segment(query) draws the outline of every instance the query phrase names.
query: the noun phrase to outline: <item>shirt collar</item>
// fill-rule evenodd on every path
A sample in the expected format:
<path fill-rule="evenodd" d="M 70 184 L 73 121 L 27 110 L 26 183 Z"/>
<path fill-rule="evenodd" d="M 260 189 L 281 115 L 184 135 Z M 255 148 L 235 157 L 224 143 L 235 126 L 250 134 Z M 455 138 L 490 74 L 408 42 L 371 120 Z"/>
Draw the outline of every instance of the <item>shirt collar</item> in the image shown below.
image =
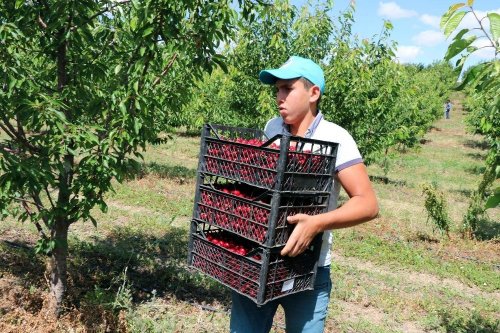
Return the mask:
<path fill-rule="evenodd" d="M 305 138 L 311 138 L 315 132 L 320 122 L 323 118 L 322 112 L 318 110 L 318 112 L 316 116 L 304 135 Z M 282 125 L 282 133 L 290 135 L 289 125 L 288 125 L 283 122 Z"/>

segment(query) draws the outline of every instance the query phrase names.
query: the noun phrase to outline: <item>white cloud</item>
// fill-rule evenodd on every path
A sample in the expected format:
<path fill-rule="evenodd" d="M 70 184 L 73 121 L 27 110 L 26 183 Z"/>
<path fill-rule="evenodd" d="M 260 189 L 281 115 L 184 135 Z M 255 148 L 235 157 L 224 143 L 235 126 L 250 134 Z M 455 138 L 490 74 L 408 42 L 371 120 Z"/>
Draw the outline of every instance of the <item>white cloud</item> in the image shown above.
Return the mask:
<path fill-rule="evenodd" d="M 422 53 L 422 51 L 420 47 L 416 46 L 398 46 L 398 47 L 395 53 L 396 55 L 395 57 L 398 62 L 402 63 L 406 63 L 413 62 L 418 55 Z"/>
<path fill-rule="evenodd" d="M 472 45 L 477 47 L 479 49 L 471 55 L 482 60 L 489 60 L 494 58 L 495 56 L 495 50 L 492 46 L 491 48 L 491 43 L 486 39 L 479 39 L 472 43 Z"/>
<path fill-rule="evenodd" d="M 441 18 L 438 16 L 433 16 L 428 14 L 424 14 L 419 17 L 420 21 L 421 21 L 426 24 L 439 29 L 440 23 Z"/>
<path fill-rule="evenodd" d="M 412 39 L 417 45 L 422 46 L 434 46 L 438 44 L 439 44 L 445 40 L 445 38 L 442 32 L 433 30 L 427 30 L 419 33 L 412 38 Z"/>
<path fill-rule="evenodd" d="M 474 28 L 478 28 L 479 24 L 476 18 L 473 14 L 469 12 L 465 15 L 460 24 L 458 27 L 458 30 L 466 28 L 469 29 Z M 494 13 L 500 14 L 500 7 L 499 9 L 493 10 L 487 12 L 485 11 L 475 11 L 477 18 L 482 21 L 482 23 L 484 27 L 488 32 L 489 30 L 489 20 L 487 19 L 481 20 L 488 14 L 486 13 L 491 12 L 496 12 Z"/>
<path fill-rule="evenodd" d="M 404 9 L 399 6 L 396 2 L 380 2 L 379 4 L 378 11 L 378 15 L 385 18 L 390 19 L 397 19 L 413 17 L 418 15 L 416 11 Z"/>

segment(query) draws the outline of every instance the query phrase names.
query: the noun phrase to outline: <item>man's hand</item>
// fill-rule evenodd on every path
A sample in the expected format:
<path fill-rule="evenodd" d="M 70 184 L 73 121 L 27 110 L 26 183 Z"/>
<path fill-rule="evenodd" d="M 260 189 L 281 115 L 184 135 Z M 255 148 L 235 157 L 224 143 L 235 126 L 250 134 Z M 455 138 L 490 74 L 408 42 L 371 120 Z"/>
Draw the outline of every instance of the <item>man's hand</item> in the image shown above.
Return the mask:
<path fill-rule="evenodd" d="M 282 256 L 286 256 L 294 257 L 300 254 L 306 250 L 314 238 L 320 231 L 314 220 L 314 217 L 309 215 L 303 214 L 297 214 L 292 216 L 288 216 L 287 219 L 288 223 L 296 225 L 281 253 Z"/>

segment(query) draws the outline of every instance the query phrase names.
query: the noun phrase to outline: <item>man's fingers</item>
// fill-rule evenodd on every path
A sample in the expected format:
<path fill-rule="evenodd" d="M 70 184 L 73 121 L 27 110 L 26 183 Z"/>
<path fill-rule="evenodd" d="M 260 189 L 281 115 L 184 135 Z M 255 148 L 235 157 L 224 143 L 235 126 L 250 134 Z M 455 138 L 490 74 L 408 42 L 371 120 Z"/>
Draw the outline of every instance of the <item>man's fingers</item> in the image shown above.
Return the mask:
<path fill-rule="evenodd" d="M 289 253 L 291 249 L 291 245 L 288 245 L 288 242 L 286 246 L 285 244 L 285 247 L 281 250 L 280 254 L 283 256 L 289 255 L 287 254 Z"/>
<path fill-rule="evenodd" d="M 295 224 L 299 222 L 300 218 L 300 216 L 298 215 L 289 215 L 291 216 L 287 216 L 287 222 L 291 224 Z"/>
<path fill-rule="evenodd" d="M 285 246 L 280 253 L 283 256 L 292 256 L 294 248 L 296 247 L 296 241 L 294 236 L 293 233 L 292 233 Z"/>
<path fill-rule="evenodd" d="M 296 242 L 291 242 L 289 241 L 281 251 L 280 254 L 283 256 L 295 257 L 296 256 L 303 252 L 303 247 Z"/>

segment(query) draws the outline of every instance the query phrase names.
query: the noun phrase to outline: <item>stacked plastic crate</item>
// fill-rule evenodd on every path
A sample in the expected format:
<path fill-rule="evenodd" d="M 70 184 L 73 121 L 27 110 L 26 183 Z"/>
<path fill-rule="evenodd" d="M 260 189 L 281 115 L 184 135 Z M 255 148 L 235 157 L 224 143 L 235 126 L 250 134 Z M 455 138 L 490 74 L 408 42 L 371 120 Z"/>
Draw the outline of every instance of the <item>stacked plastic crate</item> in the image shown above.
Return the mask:
<path fill-rule="evenodd" d="M 329 142 L 284 135 L 268 138 L 259 130 L 205 124 L 202 133 L 193 216 L 190 233 L 188 264 L 236 291 L 248 297 L 260 305 L 276 298 L 313 288 L 322 235 L 318 235 L 306 251 L 297 257 L 283 257 L 279 254 L 294 227 L 286 222 L 286 216 L 302 213 L 313 215 L 327 211 L 338 144 Z"/>

